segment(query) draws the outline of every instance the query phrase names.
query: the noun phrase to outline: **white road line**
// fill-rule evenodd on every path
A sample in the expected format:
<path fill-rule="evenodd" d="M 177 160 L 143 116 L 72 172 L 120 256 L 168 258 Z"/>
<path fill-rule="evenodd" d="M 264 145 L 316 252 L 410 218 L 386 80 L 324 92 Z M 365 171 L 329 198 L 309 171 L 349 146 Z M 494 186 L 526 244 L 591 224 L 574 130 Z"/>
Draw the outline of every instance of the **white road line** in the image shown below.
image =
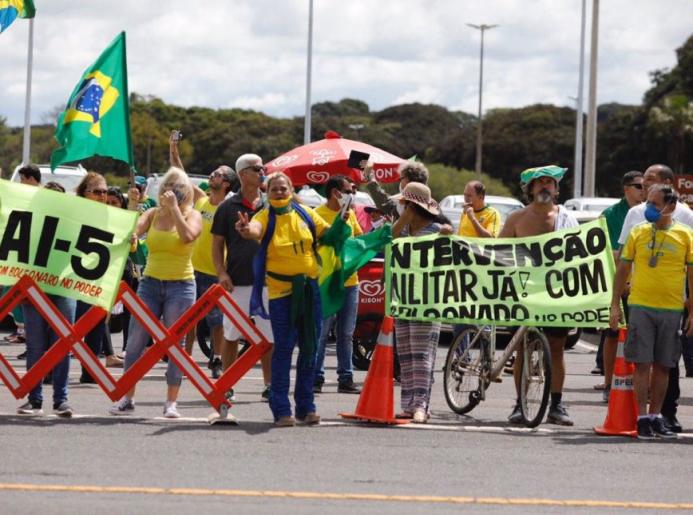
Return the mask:
<path fill-rule="evenodd" d="M 583 340 L 579 340 L 576 344 L 576 346 L 592 352 L 596 352 L 598 350 L 598 346 L 590 343 Z"/>

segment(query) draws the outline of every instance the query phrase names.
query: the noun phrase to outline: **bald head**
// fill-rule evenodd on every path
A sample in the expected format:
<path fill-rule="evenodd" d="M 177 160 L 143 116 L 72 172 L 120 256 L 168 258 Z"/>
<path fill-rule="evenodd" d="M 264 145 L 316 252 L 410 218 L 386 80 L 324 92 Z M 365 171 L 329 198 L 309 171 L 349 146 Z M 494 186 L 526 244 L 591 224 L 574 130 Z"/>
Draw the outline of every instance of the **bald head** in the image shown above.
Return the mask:
<path fill-rule="evenodd" d="M 670 167 L 663 164 L 654 164 L 647 168 L 643 176 L 643 185 L 647 193 L 654 184 L 658 184 L 673 185 L 674 181 L 674 174 Z"/>

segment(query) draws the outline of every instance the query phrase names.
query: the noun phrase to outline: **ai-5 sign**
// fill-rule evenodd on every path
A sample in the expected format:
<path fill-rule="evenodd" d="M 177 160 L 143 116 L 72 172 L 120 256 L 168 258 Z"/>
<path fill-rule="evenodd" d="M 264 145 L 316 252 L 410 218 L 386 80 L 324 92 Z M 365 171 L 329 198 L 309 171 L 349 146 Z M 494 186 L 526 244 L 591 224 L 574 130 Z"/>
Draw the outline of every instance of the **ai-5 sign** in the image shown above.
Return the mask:
<path fill-rule="evenodd" d="M 46 293 L 57 294 L 110 308 L 115 297 L 129 250 L 129 242 L 137 217 L 136 213 L 108 206 L 97 202 L 52 191 L 0 180 L 0 284 L 10 285 L 23 275 L 30 275 Z"/>

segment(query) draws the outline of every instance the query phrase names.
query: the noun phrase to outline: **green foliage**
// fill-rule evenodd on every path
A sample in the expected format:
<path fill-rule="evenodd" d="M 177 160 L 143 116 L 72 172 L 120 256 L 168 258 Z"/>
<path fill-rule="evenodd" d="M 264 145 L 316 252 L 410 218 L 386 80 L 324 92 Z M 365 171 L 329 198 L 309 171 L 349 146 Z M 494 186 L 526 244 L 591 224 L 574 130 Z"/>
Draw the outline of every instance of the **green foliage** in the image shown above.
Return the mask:
<path fill-rule="evenodd" d="M 462 194 L 465 186 L 469 181 L 475 180 L 479 180 L 484 184 L 488 195 L 513 196 L 511 190 L 501 181 L 483 174 L 478 178 L 474 171 L 466 170 L 462 170 L 440 164 L 427 165 L 430 174 L 428 184 L 431 189 L 432 195 L 436 200 L 440 201 L 446 196 L 452 194 Z"/>

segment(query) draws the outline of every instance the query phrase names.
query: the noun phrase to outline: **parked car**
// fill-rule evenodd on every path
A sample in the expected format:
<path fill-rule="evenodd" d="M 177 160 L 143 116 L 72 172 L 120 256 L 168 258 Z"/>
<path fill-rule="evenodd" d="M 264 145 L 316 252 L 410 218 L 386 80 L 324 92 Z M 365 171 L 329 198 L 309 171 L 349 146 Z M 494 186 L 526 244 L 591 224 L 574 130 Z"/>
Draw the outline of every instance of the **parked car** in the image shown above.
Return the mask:
<path fill-rule="evenodd" d="M 296 193 L 301 203 L 306 205 L 312 208 L 315 208 L 325 203 L 327 199 L 321 195 L 314 189 L 309 186 L 305 185 Z"/>
<path fill-rule="evenodd" d="M 456 195 L 449 195 L 443 198 L 440 204 L 441 209 L 444 215 L 448 217 L 451 221 L 455 232 L 458 231 L 460 219 L 465 205 L 464 196 L 458 194 Z M 499 196 L 488 195 L 485 197 L 486 203 L 498 210 L 501 216 L 501 223 L 503 223 L 509 214 L 524 207 L 523 203 L 515 198 Z"/>
<path fill-rule="evenodd" d="M 616 198 L 600 197 L 579 197 L 567 200 L 563 205 L 568 209 L 574 211 L 594 211 L 600 213 L 612 205 L 618 202 L 620 199 Z"/>
<path fill-rule="evenodd" d="M 74 195 L 77 187 L 87 173 L 87 170 L 80 165 L 75 167 L 69 166 L 59 166 L 52 172 L 49 164 L 41 164 L 37 165 L 41 173 L 41 184 L 44 185 L 48 182 L 52 181 L 61 184 L 65 189 L 66 193 Z M 19 169 L 23 166 L 20 165 L 15 168 L 10 180 L 14 182 L 20 182 Z"/>

